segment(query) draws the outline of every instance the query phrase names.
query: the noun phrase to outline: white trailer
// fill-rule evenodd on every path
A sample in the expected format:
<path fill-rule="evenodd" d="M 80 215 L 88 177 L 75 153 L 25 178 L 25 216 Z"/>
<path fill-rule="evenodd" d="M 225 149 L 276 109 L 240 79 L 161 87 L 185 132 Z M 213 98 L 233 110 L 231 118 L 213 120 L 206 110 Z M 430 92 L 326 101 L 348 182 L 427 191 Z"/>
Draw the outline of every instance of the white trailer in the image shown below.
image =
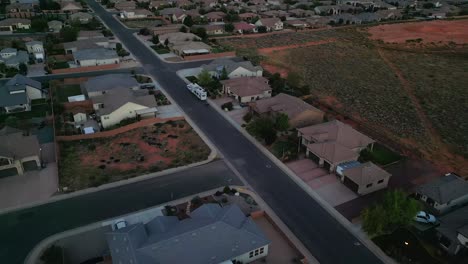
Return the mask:
<path fill-rule="evenodd" d="M 206 100 L 207 98 L 207 92 L 200 86 L 197 84 L 191 83 L 187 85 L 188 90 L 190 90 L 195 96 L 201 100 Z"/>

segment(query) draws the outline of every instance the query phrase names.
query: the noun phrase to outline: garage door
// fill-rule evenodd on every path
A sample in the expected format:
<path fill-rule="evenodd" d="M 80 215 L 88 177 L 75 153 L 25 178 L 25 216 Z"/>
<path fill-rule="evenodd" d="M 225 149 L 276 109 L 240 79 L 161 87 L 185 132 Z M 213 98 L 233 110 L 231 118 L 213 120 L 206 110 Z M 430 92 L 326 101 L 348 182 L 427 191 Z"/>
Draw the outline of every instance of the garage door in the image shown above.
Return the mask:
<path fill-rule="evenodd" d="M 356 183 L 352 181 L 348 178 L 345 175 L 344 180 L 344 182 L 343 182 L 345 186 L 346 186 L 353 191 L 357 193 L 359 188 L 359 187 Z"/>
<path fill-rule="evenodd" d="M 309 152 L 309 159 L 313 160 L 315 163 L 319 164 L 319 157 L 318 157 L 311 152 Z"/>
<path fill-rule="evenodd" d="M 325 161 L 324 164 L 324 168 L 328 171 L 330 171 L 331 165 L 331 164 Z"/>

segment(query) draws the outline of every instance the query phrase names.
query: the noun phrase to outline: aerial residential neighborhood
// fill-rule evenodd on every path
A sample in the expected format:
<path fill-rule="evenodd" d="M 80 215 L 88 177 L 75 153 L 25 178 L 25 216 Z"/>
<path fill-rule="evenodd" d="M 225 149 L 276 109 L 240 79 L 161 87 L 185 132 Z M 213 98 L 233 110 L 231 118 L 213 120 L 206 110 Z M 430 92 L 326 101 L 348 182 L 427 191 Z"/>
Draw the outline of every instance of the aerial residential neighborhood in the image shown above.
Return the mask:
<path fill-rule="evenodd" d="M 192 263 L 196 264 L 379 263 L 463 264 L 468 262 L 468 93 L 467 87 L 468 1 L 318 0 L 7 0 L 0 3 L 0 201 L 0 263 L 53 264 L 107 264 Z"/>

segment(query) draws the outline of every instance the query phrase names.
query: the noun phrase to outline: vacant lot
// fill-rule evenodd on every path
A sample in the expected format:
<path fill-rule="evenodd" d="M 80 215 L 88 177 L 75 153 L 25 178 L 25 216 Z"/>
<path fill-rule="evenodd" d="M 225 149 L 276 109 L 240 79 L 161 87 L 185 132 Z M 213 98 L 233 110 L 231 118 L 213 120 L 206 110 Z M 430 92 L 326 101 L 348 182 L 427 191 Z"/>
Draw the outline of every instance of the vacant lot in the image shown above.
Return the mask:
<path fill-rule="evenodd" d="M 468 50 L 455 53 L 451 52 L 441 53 L 442 52 L 430 53 L 417 53 L 387 50 L 386 49 L 385 54 L 401 71 L 413 89 L 422 107 L 432 124 L 440 134 L 444 142 L 449 144 L 458 153 L 468 156 L 468 113 L 467 109 L 468 105 L 468 91 L 467 87 L 468 73 Z"/>
<path fill-rule="evenodd" d="M 417 118 L 416 113 L 410 101 L 405 94 L 398 79 L 392 71 L 379 56 L 375 48 L 364 44 L 345 41 L 337 42 L 303 48 L 292 49 L 287 56 L 283 56 L 291 70 L 303 77 L 303 82 L 310 86 L 312 93 L 335 108 L 350 113 L 356 117 L 379 127 L 384 128 L 401 137 L 423 140 L 425 132 Z"/>
<path fill-rule="evenodd" d="M 141 174 L 160 171 L 169 168 L 181 166 L 204 160 L 208 157 L 210 150 L 201 139 L 185 121 L 171 121 L 164 123 L 158 123 L 151 126 L 138 128 L 112 137 L 74 141 L 68 141 L 60 142 L 60 162 L 59 168 L 60 186 L 73 191 L 133 177 Z"/>
<path fill-rule="evenodd" d="M 445 42 L 443 43 L 454 42 L 458 44 L 468 44 L 468 20 L 456 20 L 454 21 L 433 21 L 409 23 L 389 24 L 372 27 L 369 30 L 372 39 L 378 39 L 388 43 L 405 43 L 408 41 L 417 40 L 426 43 L 435 42 L 433 43 Z"/>

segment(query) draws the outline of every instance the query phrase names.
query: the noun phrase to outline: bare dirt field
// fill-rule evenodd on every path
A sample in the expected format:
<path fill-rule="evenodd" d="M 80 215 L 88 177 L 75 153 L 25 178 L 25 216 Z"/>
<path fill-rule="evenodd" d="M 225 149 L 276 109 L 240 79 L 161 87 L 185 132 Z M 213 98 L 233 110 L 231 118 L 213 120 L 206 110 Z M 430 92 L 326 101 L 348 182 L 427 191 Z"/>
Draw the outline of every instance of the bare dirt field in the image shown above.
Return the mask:
<path fill-rule="evenodd" d="M 60 187 L 67 187 L 71 190 L 78 190 L 136 176 L 141 174 L 160 171 L 168 168 L 181 166 L 204 160 L 208 157 L 210 150 L 190 126 L 183 120 L 169 121 L 165 123 L 157 123 L 151 126 L 142 127 L 122 133 L 112 137 L 60 142 L 60 161 L 59 171 Z"/>
<path fill-rule="evenodd" d="M 441 42 L 443 43 L 454 42 L 458 44 L 468 44 L 468 20 L 464 20 L 446 21 L 438 20 L 436 21 L 392 24 L 381 25 L 369 28 L 368 31 L 371 35 L 371 39 L 377 40 L 381 40 L 387 43 L 406 43 L 409 41 L 414 41 L 420 39 L 421 42 L 428 43 L 437 43 Z"/>
<path fill-rule="evenodd" d="M 371 40 L 366 30 L 350 28 L 346 29 L 316 32 L 321 36 L 308 36 L 319 40 L 289 43 L 290 49 L 282 43 L 272 47 L 272 43 L 283 42 L 279 40 L 272 41 L 266 37 L 257 52 L 263 56 L 260 63 L 267 71 L 280 73 L 284 77 L 293 72 L 302 78 L 302 83 L 309 86 L 311 91 L 308 101 L 316 103 L 326 110 L 334 110 L 337 115 L 353 121 L 364 131 L 375 138 L 400 150 L 406 155 L 422 157 L 431 161 L 442 171 L 454 171 L 463 175 L 468 174 L 467 150 L 468 143 L 466 121 L 468 117 L 466 113 L 468 90 L 464 89 L 468 76 L 466 71 L 468 50 L 463 46 L 451 45 L 426 45 L 386 44 Z M 447 34 L 453 36 L 454 25 L 468 25 L 466 21 L 433 21 L 429 25 L 438 22 L 449 22 L 453 29 Z M 316 45 L 304 45 L 311 42 L 320 43 Z M 420 26 L 425 23 L 408 23 Z M 405 28 L 404 24 L 397 24 L 401 28 Z"/>

